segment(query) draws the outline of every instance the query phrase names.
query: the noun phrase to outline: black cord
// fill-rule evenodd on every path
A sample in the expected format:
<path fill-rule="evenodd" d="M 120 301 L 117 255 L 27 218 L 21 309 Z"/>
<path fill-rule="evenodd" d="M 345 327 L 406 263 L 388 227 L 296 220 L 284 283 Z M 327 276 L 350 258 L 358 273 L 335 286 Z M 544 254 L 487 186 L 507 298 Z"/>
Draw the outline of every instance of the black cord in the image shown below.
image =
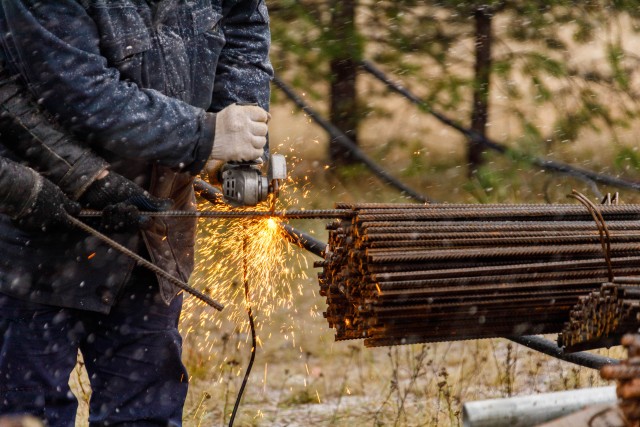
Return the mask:
<path fill-rule="evenodd" d="M 366 166 L 385 183 L 394 187 L 416 201 L 424 203 L 430 202 L 434 202 L 434 200 L 412 189 L 391 175 L 383 168 L 367 155 L 345 134 L 331 122 L 322 118 L 320 114 L 312 108 L 287 85 L 276 76 L 273 79 L 274 85 L 278 88 L 307 115 L 327 132 L 333 141 L 348 149 L 353 156 Z"/>
<path fill-rule="evenodd" d="M 247 310 L 250 325 L 252 340 L 252 347 L 250 360 L 245 373 L 242 383 L 235 402 L 231 417 L 229 423 L 229 427 L 233 427 L 234 420 L 242 398 L 247 382 L 254 363 L 257 343 L 255 329 L 254 321 L 250 305 Z M 245 291 L 249 290 L 247 284 L 249 283 L 245 282 Z"/>
<path fill-rule="evenodd" d="M 237 396 L 229 423 L 229 427 L 232 427 L 245 389 L 254 363 L 257 343 L 254 320 L 250 303 L 249 294 L 247 251 L 248 237 L 246 225 L 243 225 L 243 239 L 242 243 L 243 259 L 243 279 L 245 294 L 245 299 L 247 306 L 247 312 L 249 320 L 252 340 L 252 346 L 250 359 L 240 388 Z"/>
<path fill-rule="evenodd" d="M 501 144 L 471 129 L 465 127 L 449 117 L 435 110 L 426 102 L 399 84 L 393 81 L 371 62 L 366 60 L 361 62 L 362 69 L 378 79 L 393 91 L 401 95 L 414 104 L 433 116 L 442 123 L 457 130 L 472 141 L 492 150 L 516 160 L 524 161 L 548 171 L 566 175 L 587 182 L 593 182 L 632 190 L 640 191 L 640 182 L 627 180 L 581 168 L 553 160 L 528 155 Z"/>

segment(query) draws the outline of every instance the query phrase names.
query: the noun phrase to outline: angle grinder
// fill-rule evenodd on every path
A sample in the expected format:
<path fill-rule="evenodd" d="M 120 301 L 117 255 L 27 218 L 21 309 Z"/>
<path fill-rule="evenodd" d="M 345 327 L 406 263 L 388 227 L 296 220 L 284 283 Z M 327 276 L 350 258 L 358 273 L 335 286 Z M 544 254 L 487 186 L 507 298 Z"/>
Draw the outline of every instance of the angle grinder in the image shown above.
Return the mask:
<path fill-rule="evenodd" d="M 248 162 L 228 162 L 220 169 L 220 181 L 222 185 L 223 201 L 235 207 L 254 206 L 259 203 L 267 200 L 269 195 L 273 194 L 276 199 L 278 197 L 280 185 L 287 177 L 287 169 L 284 155 L 272 154 L 267 162 L 267 173 L 263 176 L 262 169 L 264 163 L 261 159 Z"/>

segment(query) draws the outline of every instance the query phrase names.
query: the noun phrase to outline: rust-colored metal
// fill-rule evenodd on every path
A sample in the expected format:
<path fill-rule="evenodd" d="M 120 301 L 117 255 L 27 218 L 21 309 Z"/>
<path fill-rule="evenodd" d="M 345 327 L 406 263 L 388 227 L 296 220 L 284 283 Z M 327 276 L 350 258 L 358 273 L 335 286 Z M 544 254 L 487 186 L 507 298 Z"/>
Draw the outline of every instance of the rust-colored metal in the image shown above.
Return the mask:
<path fill-rule="evenodd" d="M 628 334 L 623 336 L 621 341 L 622 345 L 626 347 L 628 354 L 628 359 L 623 361 L 618 365 L 609 365 L 602 367 L 600 373 L 602 378 L 608 380 L 616 380 L 618 383 L 616 390 L 619 400 L 619 406 L 625 418 L 625 426 L 640 427 L 640 335 L 636 334 Z"/>
<path fill-rule="evenodd" d="M 640 277 L 634 278 L 622 277 L 611 283 L 602 284 L 599 290 L 580 297 L 578 304 L 571 310 L 568 320 L 558 338 L 558 344 L 568 351 L 575 351 L 599 347 L 615 345 L 624 334 L 637 332 L 640 325 L 638 319 L 640 312 Z"/>
<path fill-rule="evenodd" d="M 601 233 L 590 211 L 581 205 L 475 205 L 353 204 L 341 203 L 335 208 L 350 214 L 329 224 L 329 240 L 325 260 L 318 264 L 321 295 L 327 298 L 328 307 L 325 316 L 330 326 L 336 329 L 336 340 L 364 339 L 367 346 L 387 345 L 560 332 L 566 324 L 590 324 L 577 329 L 578 336 L 607 333 L 614 339 L 619 338 L 619 325 L 638 325 L 634 315 L 637 305 L 619 301 L 631 301 L 633 284 L 614 283 L 616 291 L 610 283 L 610 273 L 604 254 Z M 615 276 L 640 277 L 640 205 L 598 206 L 598 213 L 606 223 L 608 234 L 607 249 Z M 598 310 L 583 308 L 581 304 L 592 300 Z M 608 314 L 601 319 L 593 320 L 593 315 L 604 311 Z"/>

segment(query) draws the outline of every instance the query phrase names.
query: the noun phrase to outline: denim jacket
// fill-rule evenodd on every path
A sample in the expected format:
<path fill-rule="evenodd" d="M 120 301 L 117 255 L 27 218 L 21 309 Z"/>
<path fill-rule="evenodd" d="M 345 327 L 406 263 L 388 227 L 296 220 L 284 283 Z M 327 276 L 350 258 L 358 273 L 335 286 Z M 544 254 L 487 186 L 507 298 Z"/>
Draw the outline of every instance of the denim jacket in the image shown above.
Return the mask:
<path fill-rule="evenodd" d="M 211 150 L 216 112 L 234 102 L 254 102 L 267 109 L 272 72 L 268 57 L 270 38 L 265 0 L 77 0 L 0 0 L 0 58 L 11 71 L 18 74 L 41 106 L 80 141 L 110 163 L 110 167 L 148 189 L 153 195 L 174 199 L 173 209 L 195 210 L 192 178 L 203 166 Z M 133 263 L 94 239 L 79 233 L 25 235 L 3 217 L 0 221 L 0 291 L 36 302 L 107 312 L 131 271 Z M 193 268 L 195 220 L 156 219 L 151 229 L 141 234 L 150 257 L 159 266 L 186 281 Z M 139 233 L 112 236 L 133 249 L 139 249 Z M 160 279 L 162 297 L 168 302 L 175 294 L 175 288 Z"/>

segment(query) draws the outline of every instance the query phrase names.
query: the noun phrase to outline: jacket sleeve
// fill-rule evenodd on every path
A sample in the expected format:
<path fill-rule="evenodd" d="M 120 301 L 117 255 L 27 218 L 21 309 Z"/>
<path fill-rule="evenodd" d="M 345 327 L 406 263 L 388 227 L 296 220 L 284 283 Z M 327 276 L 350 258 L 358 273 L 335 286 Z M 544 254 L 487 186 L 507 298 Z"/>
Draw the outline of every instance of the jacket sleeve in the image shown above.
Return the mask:
<path fill-rule="evenodd" d="M 6 214 L 12 217 L 17 217 L 27 209 L 32 206 L 42 185 L 42 177 L 33 170 L 3 157 L 0 157 L 0 213 Z"/>
<path fill-rule="evenodd" d="M 210 110 L 216 112 L 227 106 L 236 102 L 247 102 L 256 103 L 268 111 L 270 94 L 270 81 L 273 76 L 273 70 L 269 59 L 270 37 L 269 21 L 267 8 L 264 0 L 248 0 L 232 1 L 226 0 L 223 4 L 223 17 L 221 26 L 226 42 L 222 50 L 218 63 L 212 103 Z"/>
<path fill-rule="evenodd" d="M 121 79 L 118 70 L 109 67 L 99 48 L 99 34 L 94 22 L 83 7 L 75 0 L 59 0 L 48 2 L 33 0 L 0 0 L 0 46 L 3 54 L 10 64 L 26 81 L 30 89 L 47 111 L 59 118 L 62 124 L 76 134 L 86 136 L 88 141 L 124 157 L 155 161 L 172 168 L 197 173 L 205 163 L 212 148 L 211 117 L 205 111 L 151 89 L 145 89 Z"/>
<path fill-rule="evenodd" d="M 0 132 L 3 136 L 2 143 L 17 156 L 61 188 L 70 198 L 77 200 L 95 179 L 108 167 L 108 163 L 95 154 L 88 148 L 73 138 L 53 123 L 45 113 L 33 100 L 30 94 L 13 78 L 0 68 Z"/>

